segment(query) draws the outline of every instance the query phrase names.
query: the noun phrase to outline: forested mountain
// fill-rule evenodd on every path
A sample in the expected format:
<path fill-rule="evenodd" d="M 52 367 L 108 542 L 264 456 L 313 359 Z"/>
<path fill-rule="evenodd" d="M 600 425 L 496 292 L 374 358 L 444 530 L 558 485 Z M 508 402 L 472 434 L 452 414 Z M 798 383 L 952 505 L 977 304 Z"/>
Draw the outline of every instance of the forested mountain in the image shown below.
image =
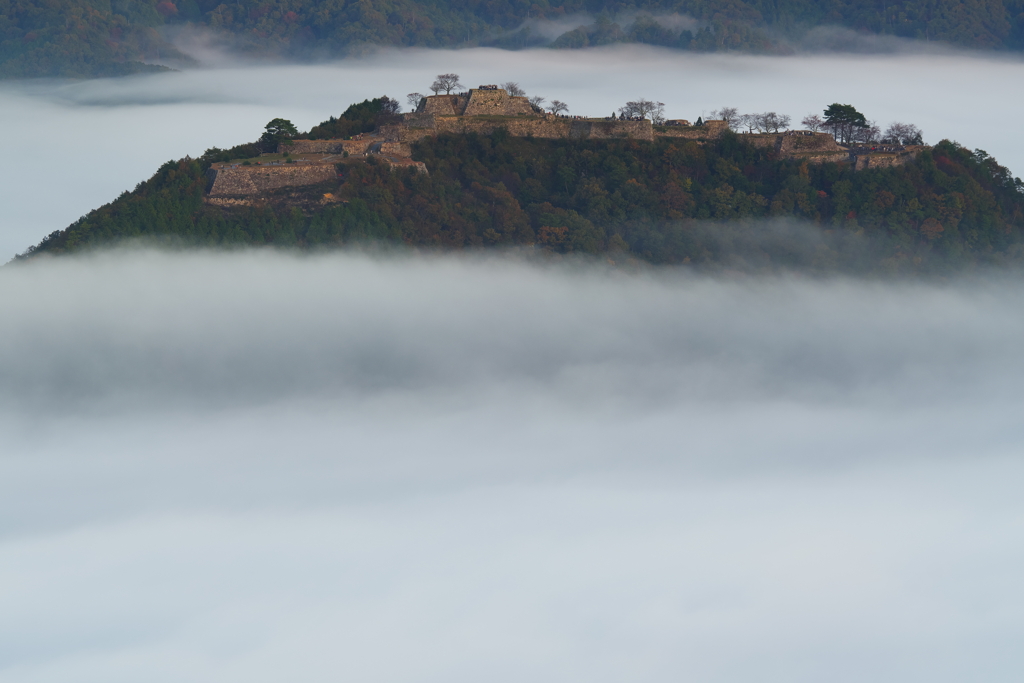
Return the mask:
<path fill-rule="evenodd" d="M 54 232 L 21 258 L 67 253 L 136 237 L 199 246 L 264 245 L 307 248 L 371 241 L 443 249 L 526 246 L 554 253 L 608 254 L 614 259 L 636 259 L 656 263 L 785 266 L 823 270 L 930 271 L 980 264 L 1024 261 L 1024 185 L 987 154 L 943 141 L 904 166 L 855 171 L 844 163 L 815 164 L 782 158 L 731 133 L 704 143 L 679 138 L 584 140 L 558 140 L 511 137 L 501 128 L 496 134 L 426 137 L 413 146 L 413 158 L 426 164 L 429 174 L 394 169 L 372 157 L 338 165 L 339 177 L 316 185 L 272 191 L 254 206 L 216 206 L 204 201 L 211 164 L 260 154 L 258 142 L 228 150 L 211 149 L 201 158 L 166 162 L 152 178 L 62 231 Z M 364 102 L 318 128 L 350 121 L 355 132 L 374 126 L 366 114 L 382 100 Z"/>
<path fill-rule="evenodd" d="M 558 37 L 551 46 L 565 48 L 621 42 L 638 42 L 695 50 L 785 51 L 811 27 L 835 25 L 877 34 L 893 35 L 983 49 L 1024 49 L 1024 0 L 670 0 L 538 0 L 529 3 L 513 0 L 232 0 L 0 0 L 0 77 L 81 76 L 127 73 L 144 68 L 143 61 L 181 57 L 157 32 L 160 27 L 193 24 L 229 37 L 236 50 L 302 59 L 342 55 L 372 45 L 446 47 L 488 44 L 516 48 L 549 43 L 528 28 L 521 28 L 526 20 L 556 19 L 585 12 L 597 19 Z M 696 20 L 688 29 L 657 17 L 680 13 Z"/>

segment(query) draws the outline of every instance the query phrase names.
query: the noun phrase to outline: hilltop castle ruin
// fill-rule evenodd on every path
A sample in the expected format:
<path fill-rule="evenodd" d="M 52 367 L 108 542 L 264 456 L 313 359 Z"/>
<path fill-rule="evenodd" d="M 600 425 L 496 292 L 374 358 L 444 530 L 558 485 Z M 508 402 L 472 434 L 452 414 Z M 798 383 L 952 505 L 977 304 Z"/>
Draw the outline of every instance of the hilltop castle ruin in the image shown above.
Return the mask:
<path fill-rule="evenodd" d="M 681 138 L 701 143 L 719 138 L 729 129 L 726 121 L 709 120 L 698 126 L 686 125 L 686 121 L 670 122 L 677 125 L 656 126 L 649 120 L 623 120 L 554 115 L 533 106 L 526 97 L 514 96 L 495 86 L 482 86 L 464 93 L 427 96 L 420 101 L 415 111 L 403 115 L 400 122 L 381 126 L 375 133 L 358 135 L 348 140 L 291 140 L 281 144 L 278 151 L 293 158 L 287 162 L 276 161 L 252 164 L 215 164 L 211 167 L 210 202 L 224 204 L 249 203 L 237 197 L 254 196 L 276 188 L 313 184 L 337 177 L 335 164 L 373 156 L 395 168 L 410 167 L 427 173 L 425 165 L 411 159 L 411 144 L 425 137 L 443 134 L 491 134 L 501 129 L 513 136 L 552 139 L 628 139 L 652 142 L 657 138 Z M 850 149 L 837 144 L 831 134 L 806 131 L 788 131 L 781 133 L 741 134 L 744 141 L 759 147 L 768 147 L 781 156 L 813 163 L 847 162 L 859 169 L 901 165 L 914 158 L 920 147 L 879 150 Z"/>

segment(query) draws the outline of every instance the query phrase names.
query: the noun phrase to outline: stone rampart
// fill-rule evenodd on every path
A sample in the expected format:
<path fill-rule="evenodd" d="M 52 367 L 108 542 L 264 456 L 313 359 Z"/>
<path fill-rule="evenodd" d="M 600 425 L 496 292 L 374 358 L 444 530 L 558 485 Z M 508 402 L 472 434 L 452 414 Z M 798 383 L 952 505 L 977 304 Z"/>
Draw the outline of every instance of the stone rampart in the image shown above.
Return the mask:
<path fill-rule="evenodd" d="M 408 143 L 394 142 L 385 142 L 381 144 L 379 153 L 386 156 L 407 157 L 411 157 L 411 149 Z"/>
<path fill-rule="evenodd" d="M 307 154 L 340 154 L 344 152 L 351 154 L 358 154 L 365 153 L 369 146 L 376 140 L 370 139 L 357 138 L 350 140 L 335 139 L 315 140 L 294 140 L 280 143 L 277 150 L 279 154 L 289 153 L 294 155 Z"/>
<path fill-rule="evenodd" d="M 433 128 L 435 125 L 435 117 L 432 113 L 414 112 L 412 113 L 404 114 L 400 125 L 413 128 Z M 381 130 L 384 131 L 393 127 L 392 125 L 381 126 Z"/>
<path fill-rule="evenodd" d="M 277 165 L 239 166 L 226 168 L 212 169 L 208 172 L 212 181 L 209 193 L 211 197 L 224 196 L 241 196 L 258 194 L 265 191 L 283 187 L 314 184 L 337 178 L 337 173 L 333 164 L 283 164 Z"/>
<path fill-rule="evenodd" d="M 876 153 L 850 154 L 849 159 L 855 170 L 864 170 L 870 168 L 884 168 L 901 166 L 914 160 L 922 147 L 915 147 L 896 153 Z"/>
<path fill-rule="evenodd" d="M 410 143 L 430 135 L 475 133 L 487 135 L 503 128 L 512 136 L 552 139 L 619 139 L 626 138 L 653 141 L 653 129 L 650 121 L 622 121 L 575 119 L 549 115 L 541 117 L 499 116 L 487 117 L 433 116 L 433 127 L 412 127 L 405 125 L 389 127 L 382 131 L 389 142 Z M 417 119 L 417 123 L 422 123 L 422 119 Z"/>
<path fill-rule="evenodd" d="M 812 133 L 808 131 L 788 131 L 783 133 L 766 133 L 740 134 L 741 139 L 753 146 L 773 149 L 775 152 L 789 156 L 803 156 L 828 153 L 847 153 L 848 149 L 836 143 L 832 135 L 827 133 Z"/>
<path fill-rule="evenodd" d="M 468 102 L 465 108 L 461 113 L 465 116 L 490 115 L 512 116 L 523 115 L 534 115 L 535 113 L 527 98 L 511 96 L 504 89 L 472 89 L 470 93 Z"/>
<path fill-rule="evenodd" d="M 439 116 L 467 116 L 490 115 L 511 116 L 536 114 L 534 109 L 526 97 L 512 96 L 504 89 L 497 88 L 493 89 L 471 89 L 467 94 L 447 95 L 436 95 L 425 97 L 418 105 L 415 113 Z"/>
<path fill-rule="evenodd" d="M 436 95 L 425 97 L 419 104 L 415 113 L 429 114 L 439 116 L 450 116 L 461 115 L 468 103 L 468 96 L 458 95 Z"/>
<path fill-rule="evenodd" d="M 794 154 L 818 152 L 844 152 L 848 149 L 837 143 L 830 133 L 812 133 L 808 131 L 792 131 L 776 136 L 782 139 L 775 145 L 779 152 Z"/>
<path fill-rule="evenodd" d="M 343 150 L 343 145 L 344 141 L 339 139 L 313 140 L 298 139 L 280 143 L 277 148 L 277 152 L 282 154 L 286 153 L 297 154 L 313 154 L 317 153 L 328 154 L 340 154 Z"/>
<path fill-rule="evenodd" d="M 727 122 L 723 120 L 709 120 L 698 126 L 671 125 L 659 126 L 654 134 L 659 137 L 668 137 L 698 140 L 716 139 L 721 136 L 728 128 Z"/>

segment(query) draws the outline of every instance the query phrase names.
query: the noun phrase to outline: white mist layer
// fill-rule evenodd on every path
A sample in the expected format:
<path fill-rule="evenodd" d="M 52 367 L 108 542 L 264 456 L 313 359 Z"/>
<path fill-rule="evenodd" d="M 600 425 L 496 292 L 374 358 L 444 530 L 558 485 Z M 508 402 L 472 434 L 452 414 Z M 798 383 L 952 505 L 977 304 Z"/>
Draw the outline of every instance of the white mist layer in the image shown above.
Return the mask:
<path fill-rule="evenodd" d="M 692 679 L 710 681 L 1017 680 L 1024 625 L 1021 476 L 1024 289 L 1018 276 L 934 284 L 781 278 L 727 281 L 666 271 L 626 274 L 592 266 L 458 258 L 295 257 L 269 252 L 176 255 L 124 252 L 3 269 L 0 278 L 0 611 L 0 682 L 176 681 L 599 681 Z"/>
<path fill-rule="evenodd" d="M 467 86 L 516 80 L 530 93 L 566 101 L 572 113 L 605 117 L 631 99 L 643 97 L 665 102 L 668 116 L 693 120 L 726 105 L 746 112 L 772 111 L 792 115 L 794 122 L 835 102 L 850 103 L 884 127 L 895 120 L 920 125 L 931 144 L 945 137 L 987 151 L 1018 175 L 1024 174 L 1024 138 L 1015 134 L 1006 114 L 1020 108 L 1024 63 L 1020 59 L 959 52 L 868 55 L 817 54 L 780 57 L 722 54 L 703 55 L 650 47 L 622 45 L 581 51 L 535 50 L 512 52 L 490 49 L 456 50 L 385 50 L 369 57 L 312 66 L 246 66 L 231 62 L 221 68 L 74 83 L 41 82 L 0 84 L 0 125 L 13 133 L 0 160 L 0 260 L 5 260 L 149 177 L 161 163 L 188 155 L 197 156 L 210 146 L 227 147 L 257 139 L 267 121 L 281 115 L 304 130 L 343 111 L 350 103 L 387 94 L 404 103 L 407 92 L 425 92 L 437 73 L 456 71 Z M 849 41 L 849 35 L 818 31 L 819 42 Z"/>

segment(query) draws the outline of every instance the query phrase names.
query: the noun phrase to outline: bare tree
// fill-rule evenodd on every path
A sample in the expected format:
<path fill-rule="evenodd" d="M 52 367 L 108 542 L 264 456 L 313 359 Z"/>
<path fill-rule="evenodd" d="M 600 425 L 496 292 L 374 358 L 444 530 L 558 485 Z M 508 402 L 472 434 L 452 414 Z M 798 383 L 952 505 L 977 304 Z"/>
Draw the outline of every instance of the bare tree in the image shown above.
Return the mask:
<path fill-rule="evenodd" d="M 552 100 L 549 106 L 550 112 L 556 115 L 563 112 L 567 112 L 569 108 L 566 104 L 556 99 L 557 100 Z"/>
<path fill-rule="evenodd" d="M 643 119 L 658 113 L 663 117 L 663 111 L 664 103 L 656 102 L 642 98 L 635 101 L 628 101 L 625 106 L 621 107 L 619 111 L 621 115 L 627 118 L 632 118 L 636 117 Z"/>
<path fill-rule="evenodd" d="M 510 96 L 519 97 L 525 96 L 525 90 L 516 82 L 510 82 L 512 81 L 501 84 L 501 88 L 507 91 Z"/>
<path fill-rule="evenodd" d="M 802 119 L 801 124 L 808 130 L 812 132 L 818 132 L 823 129 L 825 122 L 821 117 L 815 114 L 809 114 Z"/>
<path fill-rule="evenodd" d="M 855 127 L 851 132 L 849 138 L 850 142 L 865 145 L 879 142 L 881 135 L 880 128 L 876 125 L 874 121 L 866 121 L 864 125 Z"/>
<path fill-rule="evenodd" d="M 465 87 L 460 82 L 460 78 L 458 74 L 452 73 L 438 75 L 436 81 L 431 85 L 431 89 L 436 94 L 444 89 L 445 94 L 450 94 L 453 89 Z"/>
<path fill-rule="evenodd" d="M 737 109 L 732 107 L 724 107 L 711 113 L 711 117 L 720 120 L 724 120 L 729 128 L 734 128 L 740 125 L 740 116 Z"/>
<path fill-rule="evenodd" d="M 381 114 L 391 117 L 395 116 L 401 112 L 401 104 L 396 100 L 387 96 L 383 96 L 381 99 Z"/>
<path fill-rule="evenodd" d="M 743 114 L 738 117 L 738 125 L 747 128 L 747 133 L 752 133 L 757 124 L 757 114 Z"/>
<path fill-rule="evenodd" d="M 533 96 L 528 99 L 529 102 L 536 110 L 541 111 L 544 102 L 546 101 L 544 97 L 537 96 Z"/>
<path fill-rule="evenodd" d="M 418 107 L 420 102 L 424 97 L 423 95 L 417 92 L 418 93 L 409 93 L 407 96 L 407 101 L 410 107 L 415 111 Z"/>
<path fill-rule="evenodd" d="M 664 103 L 658 102 L 655 107 L 649 114 L 653 124 L 658 125 L 663 125 L 665 121 L 664 108 Z"/>
<path fill-rule="evenodd" d="M 401 106 L 398 101 L 385 95 L 379 99 L 381 106 L 376 118 L 376 125 L 384 125 L 398 123 L 401 119 Z"/>
<path fill-rule="evenodd" d="M 777 133 L 789 127 L 791 119 L 788 115 L 780 115 L 774 112 L 767 112 L 762 114 L 758 115 L 758 129 L 770 133 Z"/>
<path fill-rule="evenodd" d="M 906 145 L 918 145 L 923 144 L 923 133 L 916 125 L 894 122 L 886 130 L 882 138 L 882 143 Z"/>

